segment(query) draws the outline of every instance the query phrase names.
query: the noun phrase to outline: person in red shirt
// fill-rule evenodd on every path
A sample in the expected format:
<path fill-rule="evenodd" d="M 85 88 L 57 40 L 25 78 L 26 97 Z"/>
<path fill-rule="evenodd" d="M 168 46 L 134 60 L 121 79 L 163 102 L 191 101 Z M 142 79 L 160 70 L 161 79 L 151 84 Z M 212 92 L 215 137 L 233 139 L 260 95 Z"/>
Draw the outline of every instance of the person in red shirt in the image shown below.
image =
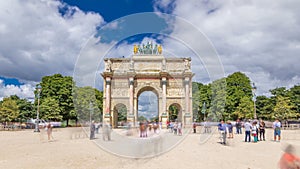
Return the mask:
<path fill-rule="evenodd" d="M 295 150 L 293 146 L 292 145 L 288 145 L 286 148 L 284 153 L 281 158 L 279 162 L 279 168 L 282 169 L 300 169 L 300 158 L 295 155 Z"/>

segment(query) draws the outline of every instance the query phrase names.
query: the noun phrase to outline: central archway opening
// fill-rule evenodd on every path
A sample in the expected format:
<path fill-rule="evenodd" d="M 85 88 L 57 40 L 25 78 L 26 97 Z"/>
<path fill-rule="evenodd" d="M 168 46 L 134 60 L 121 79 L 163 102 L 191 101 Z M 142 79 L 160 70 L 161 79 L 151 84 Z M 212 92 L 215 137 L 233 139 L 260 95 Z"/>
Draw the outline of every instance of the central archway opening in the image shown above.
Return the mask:
<path fill-rule="evenodd" d="M 138 99 L 138 112 L 137 116 L 138 122 L 146 121 L 153 122 L 158 122 L 159 118 L 158 100 L 158 96 L 154 89 L 152 88 L 145 88 L 139 92 Z"/>

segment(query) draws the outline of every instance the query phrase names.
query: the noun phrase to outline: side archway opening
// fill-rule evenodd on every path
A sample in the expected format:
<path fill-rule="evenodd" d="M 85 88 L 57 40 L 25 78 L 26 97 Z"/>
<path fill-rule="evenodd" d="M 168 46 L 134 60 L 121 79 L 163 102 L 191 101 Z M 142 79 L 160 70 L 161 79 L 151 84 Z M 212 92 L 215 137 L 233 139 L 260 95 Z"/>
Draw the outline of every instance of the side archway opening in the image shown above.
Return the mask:
<path fill-rule="evenodd" d="M 127 108 L 124 104 L 120 103 L 116 105 L 115 104 L 113 111 L 114 112 L 113 117 L 114 117 L 113 120 L 113 127 L 116 128 L 120 128 L 126 125 L 127 121 Z"/>
<path fill-rule="evenodd" d="M 175 122 L 174 121 L 182 122 L 183 118 L 182 120 L 182 109 L 181 105 L 177 104 L 178 103 L 174 103 L 170 105 L 168 109 L 169 117 L 169 121 Z"/>

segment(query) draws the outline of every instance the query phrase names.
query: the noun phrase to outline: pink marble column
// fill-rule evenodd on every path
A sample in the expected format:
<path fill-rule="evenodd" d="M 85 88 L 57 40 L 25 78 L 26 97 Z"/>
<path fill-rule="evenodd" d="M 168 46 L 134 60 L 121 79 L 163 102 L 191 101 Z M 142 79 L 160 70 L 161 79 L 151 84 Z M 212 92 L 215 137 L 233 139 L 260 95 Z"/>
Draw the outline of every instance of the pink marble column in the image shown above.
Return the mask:
<path fill-rule="evenodd" d="M 189 90 L 189 79 L 190 81 L 189 77 L 185 77 L 185 113 L 190 113 L 190 109 L 189 111 L 190 106 L 190 102 L 189 97 L 190 93 Z"/>
<path fill-rule="evenodd" d="M 129 92 L 130 98 L 129 103 L 130 109 L 129 107 L 130 112 L 129 112 L 132 116 L 133 112 L 133 104 L 134 98 L 133 95 L 134 95 L 133 91 L 134 93 L 133 89 L 134 79 L 133 78 L 129 78 L 129 84 L 130 84 L 129 88 Z"/>
<path fill-rule="evenodd" d="M 111 98 L 110 100 L 111 96 L 111 92 L 110 88 L 111 84 L 111 79 L 110 77 L 106 77 L 106 107 L 105 114 L 110 114 L 110 104 L 111 106 L 110 102 Z"/>
<path fill-rule="evenodd" d="M 167 107 L 166 102 L 166 77 L 163 77 L 162 80 L 162 104 L 163 112 L 161 113 L 166 113 L 167 110 L 166 105 Z"/>

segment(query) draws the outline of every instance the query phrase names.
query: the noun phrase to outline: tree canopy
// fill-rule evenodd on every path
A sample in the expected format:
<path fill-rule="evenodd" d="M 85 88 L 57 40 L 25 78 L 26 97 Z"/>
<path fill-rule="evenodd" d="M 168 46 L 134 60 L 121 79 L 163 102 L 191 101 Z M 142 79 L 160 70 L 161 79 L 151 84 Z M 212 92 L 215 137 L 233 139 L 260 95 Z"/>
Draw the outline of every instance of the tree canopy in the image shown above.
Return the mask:
<path fill-rule="evenodd" d="M 200 121 L 204 119 L 204 115 L 201 111 L 203 103 L 206 103 L 207 111 L 206 117 L 211 120 L 215 120 L 222 119 L 226 120 L 249 119 L 254 118 L 254 103 L 251 82 L 249 78 L 244 74 L 240 72 L 235 72 L 227 77 L 215 81 L 206 85 L 199 83 L 193 81 L 193 106 L 194 120 Z M 296 119 L 300 117 L 300 85 L 296 85 L 288 90 L 284 87 L 275 88 L 270 90 L 272 97 L 262 96 L 257 96 L 255 102 L 256 113 L 258 118 L 273 120 L 276 118 L 287 119 Z"/>

